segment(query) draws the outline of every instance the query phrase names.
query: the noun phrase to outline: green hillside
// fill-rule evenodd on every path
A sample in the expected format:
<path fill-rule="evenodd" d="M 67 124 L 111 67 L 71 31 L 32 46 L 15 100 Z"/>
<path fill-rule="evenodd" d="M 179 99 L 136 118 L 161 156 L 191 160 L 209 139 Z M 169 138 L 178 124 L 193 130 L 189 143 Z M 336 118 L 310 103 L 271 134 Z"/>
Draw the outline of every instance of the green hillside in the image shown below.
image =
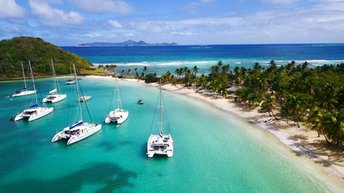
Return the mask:
<path fill-rule="evenodd" d="M 51 71 L 50 62 L 52 58 L 54 61 L 56 73 L 59 75 L 70 74 L 70 65 L 75 64 L 78 69 L 88 69 L 92 64 L 91 62 L 85 59 L 54 45 L 44 41 L 40 38 L 28 37 L 15 37 L 15 38 L 0 41 L 0 80 L 8 79 L 12 79 L 17 77 L 21 77 L 21 67 L 20 63 L 23 62 L 25 67 L 26 72 L 28 68 L 28 60 L 30 60 L 32 65 L 35 76 L 50 76 L 52 72 Z"/>

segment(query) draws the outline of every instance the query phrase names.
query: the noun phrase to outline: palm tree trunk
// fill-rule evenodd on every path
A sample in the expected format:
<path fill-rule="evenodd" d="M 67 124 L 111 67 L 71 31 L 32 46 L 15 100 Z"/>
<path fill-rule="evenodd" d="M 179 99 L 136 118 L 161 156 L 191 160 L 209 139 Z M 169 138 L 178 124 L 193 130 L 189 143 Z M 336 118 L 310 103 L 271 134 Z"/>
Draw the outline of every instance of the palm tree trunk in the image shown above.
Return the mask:
<path fill-rule="evenodd" d="M 271 112 L 273 116 L 276 120 L 279 120 L 275 115 L 273 112 L 273 110 L 271 110 Z"/>

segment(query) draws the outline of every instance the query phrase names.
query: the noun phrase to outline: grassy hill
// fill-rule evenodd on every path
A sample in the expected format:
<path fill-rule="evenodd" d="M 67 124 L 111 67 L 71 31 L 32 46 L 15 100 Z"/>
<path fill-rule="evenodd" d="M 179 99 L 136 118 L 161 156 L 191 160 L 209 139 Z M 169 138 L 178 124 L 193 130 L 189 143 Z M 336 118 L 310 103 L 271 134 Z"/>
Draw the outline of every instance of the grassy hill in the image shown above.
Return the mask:
<path fill-rule="evenodd" d="M 52 73 L 50 65 L 51 58 L 54 60 L 55 68 L 57 74 L 60 75 L 70 74 L 70 65 L 75 64 L 78 69 L 82 70 L 88 69 L 92 66 L 91 62 L 79 56 L 47 42 L 40 38 L 28 37 L 15 37 L 15 38 L 0 41 L 0 80 L 18 78 L 16 77 L 21 77 L 21 67 L 20 63 L 23 62 L 26 73 L 28 70 L 28 60 L 30 60 L 32 65 L 35 76 L 50 76 Z"/>

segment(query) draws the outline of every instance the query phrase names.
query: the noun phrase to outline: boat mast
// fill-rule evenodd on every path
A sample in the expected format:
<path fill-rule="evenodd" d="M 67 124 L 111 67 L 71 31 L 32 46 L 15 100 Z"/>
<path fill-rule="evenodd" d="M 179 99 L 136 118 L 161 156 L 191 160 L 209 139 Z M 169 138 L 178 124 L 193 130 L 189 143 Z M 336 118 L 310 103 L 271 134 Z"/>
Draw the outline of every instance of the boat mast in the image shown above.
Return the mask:
<path fill-rule="evenodd" d="M 80 98 L 79 85 L 78 81 L 76 77 L 76 71 L 75 66 L 73 63 L 74 77 L 76 81 L 77 93 L 78 98 L 77 98 L 79 107 L 80 117 L 81 122 L 83 119 L 82 110 Z"/>
<path fill-rule="evenodd" d="M 23 77 L 25 88 L 27 91 L 27 85 L 25 75 L 23 63 L 21 62 L 22 71 Z"/>
<path fill-rule="evenodd" d="M 58 81 L 56 77 L 56 74 L 54 66 L 53 59 L 51 59 L 51 64 L 54 80 L 54 85 L 55 89 L 59 92 L 57 93 L 61 93 L 61 91 L 59 86 Z"/>
<path fill-rule="evenodd" d="M 118 109 L 122 109 L 122 105 L 120 97 L 119 89 L 118 85 L 118 81 L 116 77 L 115 82 L 116 86 L 115 91 L 116 89 L 116 97 L 117 107 Z"/>
<path fill-rule="evenodd" d="M 29 62 L 29 66 L 31 74 L 32 81 L 33 85 L 33 89 L 36 91 L 36 89 L 34 79 L 33 72 L 30 60 L 27 62 Z M 37 93 L 37 92 L 35 92 L 35 96 L 36 104 L 38 104 Z"/>
<path fill-rule="evenodd" d="M 162 124 L 163 126 L 162 117 L 162 96 L 161 83 L 159 86 L 160 98 L 159 96 L 160 100 L 159 103 L 160 103 L 159 108 L 160 106 L 160 123 L 159 121 L 160 125 L 160 129 L 159 134 L 162 134 L 163 127 Z"/>

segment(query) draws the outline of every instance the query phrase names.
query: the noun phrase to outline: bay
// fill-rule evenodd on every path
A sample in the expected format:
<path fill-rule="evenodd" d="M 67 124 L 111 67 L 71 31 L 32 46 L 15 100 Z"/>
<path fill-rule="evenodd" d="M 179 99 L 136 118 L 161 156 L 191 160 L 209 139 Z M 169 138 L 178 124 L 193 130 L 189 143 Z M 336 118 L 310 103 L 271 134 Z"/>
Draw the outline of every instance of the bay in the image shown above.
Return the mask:
<path fill-rule="evenodd" d="M 119 127 L 104 124 L 104 119 L 107 114 L 114 106 L 113 93 L 114 81 L 101 78 L 84 78 L 80 82 L 85 95 L 93 95 L 88 104 L 93 121 L 103 124 L 102 130 L 94 135 L 69 147 L 63 143 L 51 143 L 50 141 L 55 132 L 78 120 L 74 87 L 61 84 L 62 90 L 68 94 L 67 100 L 53 105 L 55 109 L 53 113 L 34 122 L 13 122 L 8 119 L 32 102 L 32 97 L 13 98 L 7 97 L 11 92 L 23 85 L 20 81 L 0 82 L 0 139 L 2 143 L 0 150 L 0 192 L 190 192 L 331 192 L 336 190 L 311 161 L 297 156 L 269 133 L 236 116 L 221 111 L 201 102 L 171 93 L 164 92 L 165 111 L 164 124 L 165 131 L 172 134 L 175 144 L 174 158 L 159 157 L 151 159 L 146 158 L 146 142 L 151 132 L 157 132 L 158 127 L 156 114 L 158 95 L 158 89 L 139 83 L 128 81 L 119 81 L 124 108 L 130 111 L 128 120 Z M 51 79 L 39 79 L 37 85 L 41 97 L 50 90 L 52 83 Z M 140 106 L 136 103 L 138 99 L 143 99 L 146 103 Z M 59 81 L 64 82 L 66 78 Z"/>

